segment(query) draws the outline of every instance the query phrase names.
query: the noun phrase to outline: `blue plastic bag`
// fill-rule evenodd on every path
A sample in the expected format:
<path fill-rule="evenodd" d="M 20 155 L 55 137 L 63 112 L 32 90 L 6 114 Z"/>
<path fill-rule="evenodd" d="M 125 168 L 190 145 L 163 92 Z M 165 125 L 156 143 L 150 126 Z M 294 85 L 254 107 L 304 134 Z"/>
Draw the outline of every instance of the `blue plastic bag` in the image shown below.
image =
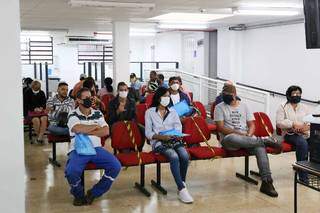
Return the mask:
<path fill-rule="evenodd" d="M 166 135 L 180 137 L 188 136 L 188 134 L 185 134 L 180 132 L 175 129 L 169 129 L 171 130 L 167 130 L 159 132 L 160 135 Z"/>
<path fill-rule="evenodd" d="M 76 134 L 75 137 L 75 149 L 78 155 L 87 155 L 85 156 L 92 155 L 96 155 L 96 151 L 94 147 L 93 146 L 92 142 L 89 137 L 88 135 L 82 134 Z"/>
<path fill-rule="evenodd" d="M 179 116 L 180 117 L 184 115 L 189 113 L 191 110 L 191 109 L 187 102 L 185 101 L 187 100 L 184 100 L 182 101 L 171 107 L 171 108 L 175 109 L 175 110 Z"/>

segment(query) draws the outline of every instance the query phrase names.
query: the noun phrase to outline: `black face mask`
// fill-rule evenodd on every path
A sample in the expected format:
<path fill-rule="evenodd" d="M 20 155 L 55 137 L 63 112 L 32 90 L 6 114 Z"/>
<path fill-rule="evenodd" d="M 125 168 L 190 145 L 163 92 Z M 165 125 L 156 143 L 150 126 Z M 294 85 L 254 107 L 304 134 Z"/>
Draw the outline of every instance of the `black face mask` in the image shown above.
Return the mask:
<path fill-rule="evenodd" d="M 82 105 L 86 108 L 90 108 L 92 106 L 92 102 L 91 98 L 85 98 L 87 99 L 82 99 L 83 103 Z"/>
<path fill-rule="evenodd" d="M 233 95 L 223 95 L 222 98 L 224 103 L 228 104 L 229 106 L 233 100 L 234 100 Z"/>
<path fill-rule="evenodd" d="M 301 96 L 291 96 L 289 100 L 290 103 L 292 103 L 296 104 L 300 102 L 301 100 Z"/>

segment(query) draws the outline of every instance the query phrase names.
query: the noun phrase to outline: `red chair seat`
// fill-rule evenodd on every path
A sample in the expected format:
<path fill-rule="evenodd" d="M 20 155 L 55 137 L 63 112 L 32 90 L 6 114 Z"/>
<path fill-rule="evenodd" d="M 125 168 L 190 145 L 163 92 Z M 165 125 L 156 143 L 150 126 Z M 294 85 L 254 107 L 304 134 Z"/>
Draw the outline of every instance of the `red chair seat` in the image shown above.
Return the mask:
<path fill-rule="evenodd" d="M 166 163 L 170 161 L 164 156 L 164 155 L 156 153 L 153 153 L 156 159 L 156 161 L 160 162 L 161 163 Z"/>
<path fill-rule="evenodd" d="M 93 163 L 89 162 L 86 166 L 85 170 L 95 170 L 100 168 L 97 168 L 97 165 Z"/>
<path fill-rule="evenodd" d="M 123 166 L 127 166 L 125 167 L 131 166 L 135 166 L 139 165 L 139 160 L 137 156 L 137 152 L 131 152 L 129 153 L 120 153 L 116 155 L 116 156 Z M 152 152 L 151 153 L 141 152 L 140 154 L 142 162 L 143 165 L 148 164 L 150 164 L 155 163 L 156 159 Z"/>
<path fill-rule="evenodd" d="M 294 149 L 293 145 L 290 144 L 284 141 L 282 143 L 282 151 L 285 152 L 289 152 L 294 151 Z"/>
<path fill-rule="evenodd" d="M 187 149 L 191 156 L 197 159 L 210 159 L 216 157 L 223 157 L 225 154 L 224 150 L 220 148 L 216 147 L 213 147 L 214 153 L 213 153 L 209 147 L 205 146 L 199 146 L 197 147 L 191 147 Z"/>
<path fill-rule="evenodd" d="M 49 143 L 58 142 L 70 142 L 70 138 L 69 134 L 68 136 L 59 136 L 55 135 L 49 134 L 47 135 L 48 141 Z"/>
<path fill-rule="evenodd" d="M 208 129 L 212 132 L 216 131 L 217 130 L 217 126 L 214 124 L 210 124 L 209 122 L 208 127 Z"/>

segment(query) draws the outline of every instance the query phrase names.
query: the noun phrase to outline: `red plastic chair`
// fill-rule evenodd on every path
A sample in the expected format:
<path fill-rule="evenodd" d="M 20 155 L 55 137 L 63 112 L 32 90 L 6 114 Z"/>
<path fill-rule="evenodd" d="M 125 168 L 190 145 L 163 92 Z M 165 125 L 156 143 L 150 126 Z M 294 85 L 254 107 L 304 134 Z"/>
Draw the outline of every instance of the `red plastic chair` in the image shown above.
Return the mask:
<path fill-rule="evenodd" d="M 154 93 L 151 93 L 147 95 L 145 103 L 146 103 L 148 109 L 152 104 L 152 100 L 153 100 Z"/>
<path fill-rule="evenodd" d="M 123 120 L 112 125 L 112 134 L 111 136 L 112 140 L 111 145 L 115 151 L 115 155 L 124 167 L 140 166 L 140 183 L 135 183 L 135 186 L 144 194 L 149 197 L 151 194 L 146 190 L 145 185 L 145 165 L 156 163 L 156 159 L 154 154 L 150 152 L 145 152 L 141 151 L 144 144 L 145 139 L 143 135 L 141 135 L 140 131 L 136 122 L 130 121 L 124 122 Z M 130 126 L 130 131 L 128 130 L 128 126 Z"/>
<path fill-rule="evenodd" d="M 145 114 L 147 109 L 147 105 L 144 103 L 140 104 L 137 104 L 136 107 L 136 119 L 138 124 L 144 126 L 145 124 Z"/>
<path fill-rule="evenodd" d="M 193 103 L 194 107 L 198 109 L 200 113 L 200 116 L 204 119 L 206 120 L 207 119 L 207 115 L 206 110 L 204 106 L 201 102 L 197 101 L 194 101 Z M 212 133 L 215 133 L 217 129 L 217 126 L 216 125 L 212 123 L 209 123 L 207 124 L 209 129 Z"/>
<path fill-rule="evenodd" d="M 210 110 L 210 115 L 212 120 L 214 120 L 214 113 L 216 105 L 216 103 L 214 102 L 212 102 Z"/>

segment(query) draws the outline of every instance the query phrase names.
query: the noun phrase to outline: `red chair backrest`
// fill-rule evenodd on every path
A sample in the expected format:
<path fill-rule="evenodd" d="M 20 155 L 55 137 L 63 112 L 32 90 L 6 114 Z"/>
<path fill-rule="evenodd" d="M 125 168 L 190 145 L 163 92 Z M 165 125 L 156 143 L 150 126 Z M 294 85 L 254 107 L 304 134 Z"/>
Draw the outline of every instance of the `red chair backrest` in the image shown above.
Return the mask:
<path fill-rule="evenodd" d="M 211 107 L 210 111 L 210 115 L 212 120 L 214 120 L 214 110 L 215 112 L 216 103 L 214 102 L 213 101 Z"/>
<path fill-rule="evenodd" d="M 101 101 L 105 106 L 107 110 L 107 107 L 108 109 L 109 103 L 114 97 L 114 95 L 106 94 L 108 95 L 104 95 L 101 97 Z"/>
<path fill-rule="evenodd" d="M 192 103 L 193 100 L 193 92 L 189 92 L 189 95 Z"/>
<path fill-rule="evenodd" d="M 207 140 L 209 140 L 211 135 L 210 131 L 208 128 L 208 126 L 204 118 L 199 116 L 195 117 L 188 117 L 184 119 L 183 124 L 183 130 L 182 132 L 186 134 L 189 134 L 189 136 L 184 137 L 184 141 L 188 144 L 197 144 L 205 141 L 203 136 L 201 135 L 203 134 Z M 200 133 L 199 128 L 202 132 L 202 134 Z M 196 126 L 195 122 L 197 123 L 198 127 Z"/>
<path fill-rule="evenodd" d="M 267 114 L 266 114 L 263 112 L 256 112 L 254 113 L 255 121 L 255 131 L 254 135 L 259 137 L 268 136 L 270 136 L 269 135 L 266 129 L 267 128 L 270 133 L 273 134 L 274 130 L 273 126 L 270 119 Z M 263 119 L 263 123 L 262 121 Z"/>
<path fill-rule="evenodd" d="M 278 127 L 276 127 L 276 134 L 280 136 L 282 135 L 282 129 Z"/>
<path fill-rule="evenodd" d="M 194 107 L 198 109 L 200 111 L 201 115 L 202 118 L 206 119 L 207 117 L 206 110 L 204 106 L 201 102 L 197 101 L 194 101 L 193 103 Z"/>
<path fill-rule="evenodd" d="M 130 137 L 126 122 L 123 121 L 118 121 L 120 122 L 117 122 L 112 125 L 111 138 L 111 147 L 117 150 L 128 149 L 132 149 L 136 148 L 132 141 L 132 138 Z M 136 144 L 138 148 L 142 147 L 144 142 L 143 138 L 137 125 L 136 122 L 132 121 L 128 121 L 127 123 L 129 123 L 131 127 L 132 132 L 132 136 L 135 140 L 135 144 Z"/>
<path fill-rule="evenodd" d="M 151 93 L 147 95 L 145 103 L 146 103 L 148 109 L 152 104 L 152 100 L 153 100 L 154 93 Z"/>
<path fill-rule="evenodd" d="M 141 88 L 141 94 L 145 94 L 147 86 L 148 85 L 143 85 Z"/>
<path fill-rule="evenodd" d="M 138 124 L 140 124 L 145 125 L 145 113 L 147 109 L 147 105 L 144 103 L 140 104 L 137 104 L 136 107 L 136 119 Z"/>

